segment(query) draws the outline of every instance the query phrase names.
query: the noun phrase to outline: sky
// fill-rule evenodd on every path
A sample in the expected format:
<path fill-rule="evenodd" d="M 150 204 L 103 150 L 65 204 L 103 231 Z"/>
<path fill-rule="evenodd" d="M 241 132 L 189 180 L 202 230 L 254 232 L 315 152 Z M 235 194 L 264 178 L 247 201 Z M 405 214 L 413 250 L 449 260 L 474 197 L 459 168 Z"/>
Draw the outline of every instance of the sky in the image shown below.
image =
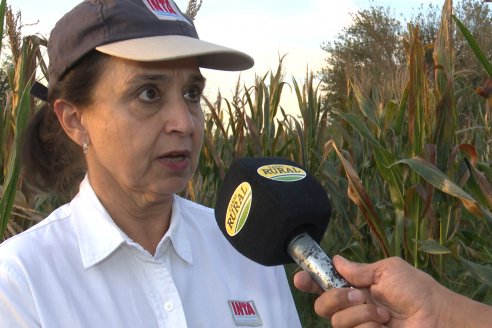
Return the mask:
<path fill-rule="evenodd" d="M 324 64 L 326 54 L 320 47 L 325 42 L 334 40 L 344 27 L 349 26 L 352 14 L 373 4 L 389 7 L 397 14 L 409 16 L 422 5 L 426 6 L 431 3 L 440 7 L 445 0 L 271 0 L 203 0 L 202 6 L 195 20 L 195 24 L 201 39 L 240 50 L 246 52 L 255 59 L 255 66 L 247 71 L 239 73 L 235 72 L 221 72 L 209 70 L 201 71 L 207 79 L 207 88 L 204 94 L 213 98 L 219 89 L 224 96 L 230 96 L 239 77 L 246 85 L 250 85 L 256 75 L 262 76 L 272 69 L 276 69 L 280 56 L 285 55 L 284 64 L 287 82 L 294 76 L 299 82 L 303 80 L 307 71 L 317 72 Z M 12 0 L 7 2 L 15 11 L 20 10 L 22 15 L 22 22 L 27 25 L 23 30 L 24 34 L 39 33 L 47 37 L 51 29 L 59 18 L 77 4 L 80 0 Z M 286 94 L 284 106 L 288 108 L 295 100 L 293 95 Z M 188 0 L 175 0 L 176 4 L 185 12 Z"/>

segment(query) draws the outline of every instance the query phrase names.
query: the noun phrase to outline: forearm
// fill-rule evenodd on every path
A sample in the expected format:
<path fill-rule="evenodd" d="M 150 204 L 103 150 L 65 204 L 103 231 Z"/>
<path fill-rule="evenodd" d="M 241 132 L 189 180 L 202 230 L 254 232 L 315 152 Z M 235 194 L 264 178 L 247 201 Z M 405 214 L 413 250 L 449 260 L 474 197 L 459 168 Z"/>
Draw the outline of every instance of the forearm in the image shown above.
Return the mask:
<path fill-rule="evenodd" d="M 492 320 L 492 307 L 475 301 L 462 295 L 453 292 L 448 289 L 444 296 L 447 300 L 441 300 L 443 303 L 443 309 L 441 310 L 440 323 L 439 327 L 452 327 L 475 328 L 487 328 L 491 326 Z"/>

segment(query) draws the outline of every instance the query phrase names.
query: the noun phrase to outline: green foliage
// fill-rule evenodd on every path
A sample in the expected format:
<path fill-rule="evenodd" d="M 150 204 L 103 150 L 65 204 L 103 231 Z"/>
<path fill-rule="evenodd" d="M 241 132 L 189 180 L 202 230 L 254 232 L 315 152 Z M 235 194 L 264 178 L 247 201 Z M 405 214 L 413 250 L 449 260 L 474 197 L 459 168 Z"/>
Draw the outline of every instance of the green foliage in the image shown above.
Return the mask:
<path fill-rule="evenodd" d="M 28 203 L 29 195 L 24 194 L 19 159 L 19 143 L 24 129 L 33 111 L 33 100 L 28 93 L 33 81 L 38 61 L 41 57 L 40 46 L 45 42 L 36 36 L 28 36 L 21 40 L 18 22 L 14 17 L 10 7 L 6 7 L 4 0 L 0 5 L 2 17 L 6 17 L 6 33 L 9 37 L 9 44 L 12 54 L 12 70 L 6 73 L 8 77 L 8 89 L 2 100 L 0 118 L 0 161 L 2 168 L 0 175 L 0 191 L 2 196 L 0 200 L 0 236 L 8 237 L 22 231 L 40 220 L 41 215 Z"/>

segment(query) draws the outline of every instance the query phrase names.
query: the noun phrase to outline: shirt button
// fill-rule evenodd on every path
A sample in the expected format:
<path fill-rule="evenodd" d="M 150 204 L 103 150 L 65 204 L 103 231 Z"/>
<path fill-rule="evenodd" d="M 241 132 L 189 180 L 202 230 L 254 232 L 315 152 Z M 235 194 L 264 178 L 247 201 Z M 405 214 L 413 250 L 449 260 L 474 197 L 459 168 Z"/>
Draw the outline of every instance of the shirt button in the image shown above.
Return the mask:
<path fill-rule="evenodd" d="M 166 302 L 164 305 L 164 309 L 169 312 L 173 311 L 174 308 L 174 304 L 171 302 Z"/>

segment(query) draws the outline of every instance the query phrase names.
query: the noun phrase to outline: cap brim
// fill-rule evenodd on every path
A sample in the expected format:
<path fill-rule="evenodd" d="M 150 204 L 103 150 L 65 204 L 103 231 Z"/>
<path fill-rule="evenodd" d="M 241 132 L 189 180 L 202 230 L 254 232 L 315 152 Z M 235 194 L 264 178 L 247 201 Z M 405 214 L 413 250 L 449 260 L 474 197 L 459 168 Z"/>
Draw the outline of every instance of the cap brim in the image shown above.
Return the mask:
<path fill-rule="evenodd" d="M 158 36 L 126 40 L 100 46 L 96 47 L 97 51 L 113 56 L 138 61 L 152 61 L 173 60 L 187 58 L 197 58 L 200 67 L 228 71 L 236 71 L 245 70 L 251 68 L 254 64 L 253 58 L 242 52 L 232 49 L 190 37 L 173 35 L 167 36 Z"/>

